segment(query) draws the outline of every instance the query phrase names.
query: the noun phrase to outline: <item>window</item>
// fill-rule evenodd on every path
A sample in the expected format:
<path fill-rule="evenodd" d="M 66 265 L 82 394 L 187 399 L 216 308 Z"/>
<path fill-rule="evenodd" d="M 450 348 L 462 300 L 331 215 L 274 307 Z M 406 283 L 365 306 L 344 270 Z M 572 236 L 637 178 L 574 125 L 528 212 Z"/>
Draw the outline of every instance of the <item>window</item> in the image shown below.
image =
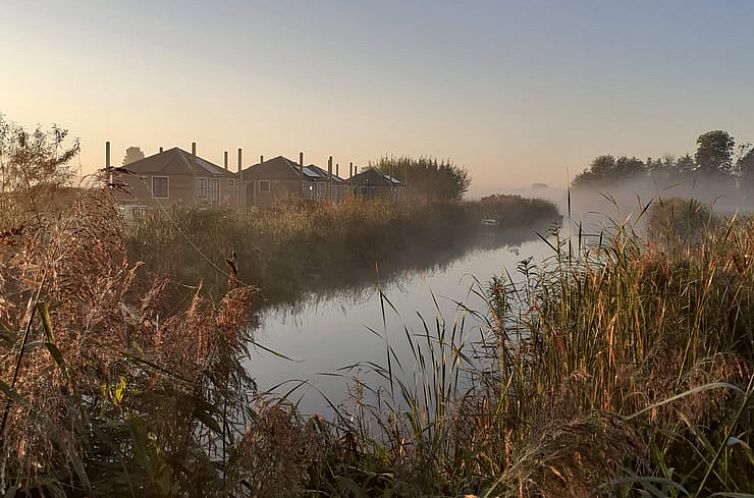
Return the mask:
<path fill-rule="evenodd" d="M 232 188 L 235 187 L 235 180 L 233 179 L 229 179 L 228 182 L 228 186 Z"/>
<path fill-rule="evenodd" d="M 162 176 L 153 176 L 152 179 L 152 197 L 158 199 L 167 199 L 169 196 L 169 178 Z"/>
<path fill-rule="evenodd" d="M 369 196 L 369 187 L 367 186 L 361 186 L 359 189 L 361 197 L 366 198 L 370 197 Z"/>
<path fill-rule="evenodd" d="M 264 193 L 270 192 L 270 181 L 268 180 L 260 180 L 259 183 L 259 192 Z"/>
<path fill-rule="evenodd" d="M 210 203 L 215 205 L 219 204 L 220 196 L 220 183 L 219 179 L 212 179 L 209 184 L 210 190 L 209 192 L 210 196 Z"/>
<path fill-rule="evenodd" d="M 207 178 L 197 178 L 197 196 L 203 199 L 208 197 L 208 185 Z"/>

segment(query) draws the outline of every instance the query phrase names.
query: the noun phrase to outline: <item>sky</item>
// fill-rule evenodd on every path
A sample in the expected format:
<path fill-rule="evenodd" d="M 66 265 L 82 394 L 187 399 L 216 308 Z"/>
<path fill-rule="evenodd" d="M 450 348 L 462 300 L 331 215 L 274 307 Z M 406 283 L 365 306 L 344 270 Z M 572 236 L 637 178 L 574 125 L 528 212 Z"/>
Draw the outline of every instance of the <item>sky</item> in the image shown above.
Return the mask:
<path fill-rule="evenodd" d="M 221 165 L 224 150 L 229 150 L 234 168 L 237 147 L 243 148 L 245 168 L 264 157 L 283 155 L 296 159 L 302 150 L 308 163 L 325 164 L 331 154 L 335 163 L 364 165 L 384 155 L 425 155 L 448 158 L 471 173 L 473 196 L 540 182 L 563 186 L 596 156 L 606 153 L 657 157 L 694 151 L 696 136 L 711 129 L 726 129 L 740 142 L 754 142 L 754 1 L 744 0 L 638 0 L 402 1 L 316 0 L 112 1 L 0 0 L 0 113 L 24 126 L 57 123 L 81 139 L 82 151 L 76 162 L 84 174 L 104 165 L 104 142 L 112 141 L 114 165 L 121 162 L 126 146 L 137 145 L 148 155 L 176 145 L 188 150 L 197 141 L 198 154 Z"/>

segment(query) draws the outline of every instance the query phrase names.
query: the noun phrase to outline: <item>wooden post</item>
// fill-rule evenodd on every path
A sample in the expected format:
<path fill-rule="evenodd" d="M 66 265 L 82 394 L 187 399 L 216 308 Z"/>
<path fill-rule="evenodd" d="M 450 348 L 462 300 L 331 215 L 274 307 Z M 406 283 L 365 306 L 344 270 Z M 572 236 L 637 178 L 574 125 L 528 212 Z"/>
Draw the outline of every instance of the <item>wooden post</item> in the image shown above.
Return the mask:
<path fill-rule="evenodd" d="M 237 191 L 238 197 L 238 209 L 242 209 L 242 190 L 243 182 L 242 159 L 242 149 L 238 147 L 238 162 L 237 166 L 238 174 L 237 186 L 238 192 Z"/>
<path fill-rule="evenodd" d="M 328 163 L 328 200 L 331 204 L 332 200 L 332 156 L 329 156 Z"/>
<path fill-rule="evenodd" d="M 112 188 L 114 183 L 113 178 L 113 174 L 111 166 L 111 145 L 110 141 L 106 141 L 106 169 L 108 181 L 108 188 Z"/>

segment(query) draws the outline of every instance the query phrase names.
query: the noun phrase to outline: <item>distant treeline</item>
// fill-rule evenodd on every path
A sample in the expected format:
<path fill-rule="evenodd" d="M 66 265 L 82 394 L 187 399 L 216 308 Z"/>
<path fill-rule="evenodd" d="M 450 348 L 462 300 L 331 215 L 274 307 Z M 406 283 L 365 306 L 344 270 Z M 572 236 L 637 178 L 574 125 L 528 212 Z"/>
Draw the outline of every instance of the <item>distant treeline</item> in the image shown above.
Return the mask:
<path fill-rule="evenodd" d="M 619 185 L 628 180 L 649 179 L 658 186 L 665 186 L 693 179 L 713 180 L 724 183 L 754 185 L 754 147 L 749 143 L 740 144 L 737 148 L 734 138 L 727 132 L 720 129 L 701 134 L 697 139 L 697 149 L 693 157 L 689 154 L 679 157 L 668 155 L 658 159 L 648 158 L 644 161 L 635 157 L 603 155 L 596 157 L 587 169 L 575 177 L 572 183 L 573 187 L 598 188 Z"/>

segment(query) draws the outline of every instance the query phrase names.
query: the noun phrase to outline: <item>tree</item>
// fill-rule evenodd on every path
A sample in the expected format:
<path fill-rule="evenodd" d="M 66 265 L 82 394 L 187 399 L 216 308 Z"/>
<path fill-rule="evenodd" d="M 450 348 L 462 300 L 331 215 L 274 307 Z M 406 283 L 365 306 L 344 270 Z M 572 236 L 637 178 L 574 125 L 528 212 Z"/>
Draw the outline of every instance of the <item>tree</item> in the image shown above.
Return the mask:
<path fill-rule="evenodd" d="M 412 158 L 408 157 L 383 157 L 378 160 L 376 167 L 383 173 L 393 177 L 404 183 L 407 188 L 409 197 L 425 201 L 449 201 L 460 200 L 469 188 L 471 181 L 466 170 L 454 164 L 449 160 L 444 160 L 438 163 L 437 159 L 429 157 Z"/>
<path fill-rule="evenodd" d="M 15 192 L 36 187 L 59 187 L 69 182 L 76 175 L 69 162 L 78 154 L 81 148 L 77 139 L 71 143 L 67 140 L 68 131 L 54 124 L 47 130 L 39 126 L 30 132 L 10 121 L 0 114 L 0 192 Z"/>
<path fill-rule="evenodd" d="M 126 149 L 126 153 L 121 164 L 126 165 L 132 163 L 145 158 L 145 155 L 141 149 L 137 146 L 131 146 Z"/>
<path fill-rule="evenodd" d="M 737 168 L 740 173 L 742 183 L 745 183 L 750 186 L 754 184 L 754 148 L 750 146 L 741 149 L 741 156 L 737 162 Z"/>
<path fill-rule="evenodd" d="M 622 156 L 616 159 L 613 155 L 603 155 L 595 158 L 588 169 L 577 175 L 573 182 L 573 187 L 588 187 L 586 186 L 599 187 L 608 186 L 620 181 L 628 179 L 637 178 L 647 173 L 647 167 L 644 162 L 634 157 Z"/>
<path fill-rule="evenodd" d="M 696 167 L 696 163 L 694 159 L 688 153 L 678 159 L 675 164 L 675 171 L 679 174 L 687 174 L 692 172 Z"/>
<path fill-rule="evenodd" d="M 699 172 L 703 174 L 727 174 L 731 173 L 733 162 L 733 151 L 735 142 L 732 136 L 728 132 L 721 130 L 715 130 L 700 135 L 697 139 L 697 149 L 695 157 Z"/>

